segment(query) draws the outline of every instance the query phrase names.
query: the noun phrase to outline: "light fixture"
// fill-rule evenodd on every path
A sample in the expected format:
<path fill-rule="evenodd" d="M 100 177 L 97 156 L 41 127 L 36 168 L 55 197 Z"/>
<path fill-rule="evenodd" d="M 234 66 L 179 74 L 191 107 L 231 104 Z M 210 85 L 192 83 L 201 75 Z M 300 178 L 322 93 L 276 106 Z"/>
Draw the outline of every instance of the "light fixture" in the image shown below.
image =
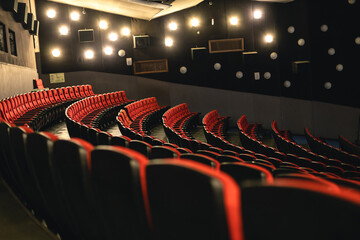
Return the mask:
<path fill-rule="evenodd" d="M 265 38 L 264 39 L 266 43 L 272 43 L 273 41 L 273 35 L 269 34 L 265 35 Z"/>
<path fill-rule="evenodd" d="M 71 20 L 76 21 L 78 21 L 80 19 L 80 15 L 77 11 L 73 11 L 70 15 Z"/>
<path fill-rule="evenodd" d="M 103 29 L 104 30 L 108 28 L 108 22 L 104 20 L 100 20 L 99 25 L 100 29 Z"/>
<path fill-rule="evenodd" d="M 262 18 L 262 14 L 263 14 L 261 10 L 258 9 L 254 11 L 253 14 L 254 19 L 258 19 Z"/>
<path fill-rule="evenodd" d="M 56 14 L 56 11 L 53 9 L 49 9 L 49 11 L 48 9 L 46 13 L 49 18 L 55 18 Z"/>
<path fill-rule="evenodd" d="M 94 57 L 94 51 L 92 50 L 86 50 L 84 54 L 86 59 L 93 59 Z"/>
<path fill-rule="evenodd" d="M 131 32 L 129 28 L 127 27 L 123 27 L 121 30 L 121 34 L 124 36 L 129 36 Z"/>
<path fill-rule="evenodd" d="M 104 48 L 104 51 L 105 55 L 112 55 L 113 51 L 113 48 L 109 46 L 108 46 Z"/>
<path fill-rule="evenodd" d="M 58 58 L 56 57 L 60 57 L 61 54 L 60 49 L 56 48 L 52 50 L 52 56 Z"/>
<path fill-rule="evenodd" d="M 173 39 L 169 37 L 168 36 L 165 40 L 165 46 L 168 47 L 172 47 L 173 45 Z"/>
<path fill-rule="evenodd" d="M 238 17 L 234 17 L 236 16 L 232 17 L 229 19 L 230 24 L 234 26 L 238 25 L 239 20 Z"/>
<path fill-rule="evenodd" d="M 59 29 L 60 35 L 68 35 L 69 30 L 67 26 L 61 26 Z"/>
<path fill-rule="evenodd" d="M 190 23 L 192 27 L 198 27 L 200 24 L 200 22 L 198 18 L 195 18 L 191 19 Z"/>
<path fill-rule="evenodd" d="M 126 54 L 125 50 L 121 49 L 118 51 L 118 55 L 121 57 L 124 57 Z"/>
<path fill-rule="evenodd" d="M 112 41 L 116 41 L 118 38 L 118 34 L 114 32 L 113 32 L 109 34 L 109 40 Z"/>
<path fill-rule="evenodd" d="M 170 27 L 168 28 L 172 31 L 176 31 L 178 27 L 177 23 L 175 22 L 171 22 L 168 27 Z"/>

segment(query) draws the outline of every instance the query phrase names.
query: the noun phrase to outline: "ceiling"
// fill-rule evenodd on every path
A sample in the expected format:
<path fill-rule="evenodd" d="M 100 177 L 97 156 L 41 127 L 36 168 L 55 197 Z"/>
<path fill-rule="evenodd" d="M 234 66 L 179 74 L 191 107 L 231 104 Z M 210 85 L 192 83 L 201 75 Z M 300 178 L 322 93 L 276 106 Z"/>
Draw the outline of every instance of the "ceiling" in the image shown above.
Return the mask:
<path fill-rule="evenodd" d="M 192 7 L 196 6 L 204 0 L 177 0 L 173 1 L 170 5 L 150 1 L 142 0 L 48 0 L 51 1 L 90 9 L 91 9 L 134 18 L 146 20 L 150 20 L 156 18 Z"/>

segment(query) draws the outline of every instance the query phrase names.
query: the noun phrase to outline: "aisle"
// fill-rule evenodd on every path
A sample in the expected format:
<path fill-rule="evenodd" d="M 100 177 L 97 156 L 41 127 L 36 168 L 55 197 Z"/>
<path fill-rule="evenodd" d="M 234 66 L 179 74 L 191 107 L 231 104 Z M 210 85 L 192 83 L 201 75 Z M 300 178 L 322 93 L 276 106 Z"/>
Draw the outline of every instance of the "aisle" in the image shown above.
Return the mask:
<path fill-rule="evenodd" d="M 9 191 L 6 186 L 0 177 L 0 239 L 5 240 L 15 239 L 24 240 L 54 240 L 59 239 L 40 224 L 14 197 Z"/>

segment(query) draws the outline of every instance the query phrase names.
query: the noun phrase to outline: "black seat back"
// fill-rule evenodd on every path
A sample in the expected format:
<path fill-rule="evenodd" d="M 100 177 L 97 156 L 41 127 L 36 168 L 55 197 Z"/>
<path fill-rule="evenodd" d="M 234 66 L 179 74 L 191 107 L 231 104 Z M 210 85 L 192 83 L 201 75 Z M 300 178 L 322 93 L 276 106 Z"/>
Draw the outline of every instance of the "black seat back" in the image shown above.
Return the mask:
<path fill-rule="evenodd" d="M 197 240 L 201 239 L 214 240 L 242 239 L 242 230 L 240 212 L 239 189 L 235 182 L 228 176 L 207 166 L 192 161 L 154 160 L 146 167 L 146 175 L 151 213 L 155 238 L 161 240 Z"/>
<path fill-rule="evenodd" d="M 97 205 L 96 209 L 101 220 L 104 224 L 104 235 L 108 239 L 119 239 L 136 240 L 149 239 L 149 226 L 147 220 L 148 208 L 148 204 L 144 204 L 147 200 L 146 191 L 142 189 L 141 183 L 144 179 L 144 172 L 148 159 L 141 154 L 133 150 L 116 146 L 97 146 L 91 153 L 92 168 L 91 175 L 93 182 L 95 197 L 97 201 Z"/>

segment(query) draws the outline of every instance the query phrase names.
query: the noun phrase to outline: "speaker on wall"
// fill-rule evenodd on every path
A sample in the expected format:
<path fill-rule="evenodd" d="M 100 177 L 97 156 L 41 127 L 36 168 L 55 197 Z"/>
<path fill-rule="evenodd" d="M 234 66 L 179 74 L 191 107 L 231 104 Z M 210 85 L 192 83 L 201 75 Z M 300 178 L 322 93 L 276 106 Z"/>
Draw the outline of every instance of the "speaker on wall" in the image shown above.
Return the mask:
<path fill-rule="evenodd" d="M 139 35 L 135 36 L 134 34 L 133 39 L 134 48 L 140 49 L 138 48 L 146 48 L 150 46 L 150 36 L 148 35 Z"/>
<path fill-rule="evenodd" d="M 18 3 L 18 10 L 16 14 L 14 14 L 14 18 L 16 22 L 22 23 L 24 25 L 28 24 L 27 23 L 27 17 L 28 13 L 27 8 L 27 4 L 25 3 Z"/>
<path fill-rule="evenodd" d="M 34 25 L 33 30 L 29 30 L 30 34 L 33 35 L 38 35 L 39 31 L 39 26 L 40 22 L 38 20 L 34 20 Z"/>
<path fill-rule="evenodd" d="M 24 29 L 29 30 L 29 31 L 34 29 L 34 15 L 32 13 L 28 13 L 27 19 L 27 23 L 23 25 L 24 27 Z"/>
<path fill-rule="evenodd" d="M 94 30 L 92 29 L 80 29 L 82 30 L 78 30 L 78 35 L 79 41 L 80 43 L 85 42 L 93 42 L 94 40 Z"/>
<path fill-rule="evenodd" d="M 18 0 L 1 0 L 1 4 L 3 9 L 7 11 L 12 11 L 10 12 L 16 13 L 18 10 Z"/>

